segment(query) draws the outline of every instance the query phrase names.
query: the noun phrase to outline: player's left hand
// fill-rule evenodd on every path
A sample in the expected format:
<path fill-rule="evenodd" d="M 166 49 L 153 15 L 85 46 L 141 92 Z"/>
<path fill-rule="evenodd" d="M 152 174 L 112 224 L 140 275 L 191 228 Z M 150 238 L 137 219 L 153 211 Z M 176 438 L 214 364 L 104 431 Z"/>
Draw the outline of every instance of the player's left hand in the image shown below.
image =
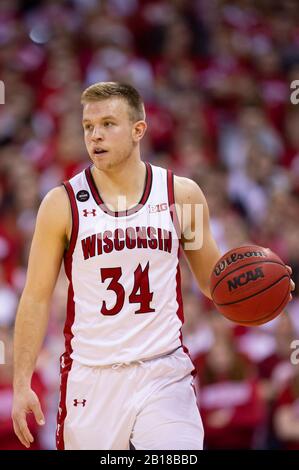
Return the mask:
<path fill-rule="evenodd" d="M 291 279 L 290 278 L 291 291 L 294 291 L 295 289 L 295 284 L 293 280 Z M 289 272 L 290 276 L 292 275 L 292 268 L 290 266 L 286 265 L 286 267 Z M 291 299 L 293 298 L 291 292 L 290 294 L 289 301 L 293 300 Z"/>

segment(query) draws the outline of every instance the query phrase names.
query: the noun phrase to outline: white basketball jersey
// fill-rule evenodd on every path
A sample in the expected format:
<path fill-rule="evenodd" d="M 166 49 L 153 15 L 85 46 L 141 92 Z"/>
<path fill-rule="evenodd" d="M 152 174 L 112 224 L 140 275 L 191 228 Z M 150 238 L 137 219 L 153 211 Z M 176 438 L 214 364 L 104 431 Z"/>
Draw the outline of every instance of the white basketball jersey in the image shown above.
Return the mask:
<path fill-rule="evenodd" d="M 143 360 L 166 354 L 181 346 L 181 329 L 183 317 L 178 256 L 179 250 L 179 242 L 175 225 L 174 214 L 170 209 L 174 205 L 173 176 L 172 172 L 146 163 L 146 181 L 142 198 L 137 206 L 121 212 L 112 212 L 103 202 L 95 184 L 90 167 L 80 173 L 64 184 L 70 199 L 73 224 L 69 249 L 65 252 L 65 269 L 70 282 L 68 297 L 68 312 L 65 326 L 66 350 L 63 359 L 73 359 L 85 365 L 96 366 Z"/>

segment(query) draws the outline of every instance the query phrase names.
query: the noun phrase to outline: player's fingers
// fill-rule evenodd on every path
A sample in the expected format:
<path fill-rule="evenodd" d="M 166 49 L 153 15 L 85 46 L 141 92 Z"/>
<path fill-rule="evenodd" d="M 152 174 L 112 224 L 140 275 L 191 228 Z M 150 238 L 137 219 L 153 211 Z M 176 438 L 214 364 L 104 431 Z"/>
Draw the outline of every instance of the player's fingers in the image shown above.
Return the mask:
<path fill-rule="evenodd" d="M 27 448 L 31 447 L 30 446 L 30 443 L 26 440 L 25 439 L 22 434 L 17 424 L 14 424 L 14 431 L 20 442 Z"/>
<path fill-rule="evenodd" d="M 13 425 L 15 433 L 20 441 L 24 446 L 28 448 L 30 447 L 30 443 L 33 442 L 33 438 L 27 426 L 27 424 L 25 418 L 14 418 L 13 421 Z"/>
<path fill-rule="evenodd" d="M 34 414 L 36 421 L 39 425 L 44 425 L 45 423 L 45 419 L 43 413 L 41 409 L 40 403 L 41 402 L 37 401 L 33 404 L 32 404 L 31 408 Z"/>
<path fill-rule="evenodd" d="M 292 273 L 292 268 L 288 265 L 286 265 L 287 270 L 288 270 L 291 276 Z"/>
<path fill-rule="evenodd" d="M 295 284 L 293 280 L 291 278 L 290 281 L 290 290 L 293 291 L 295 290 Z M 292 268 L 288 265 L 286 265 L 286 267 L 290 275 L 292 275 Z M 290 293 L 290 300 L 292 299 L 292 295 Z"/>
<path fill-rule="evenodd" d="M 25 418 L 22 418 L 19 422 L 19 427 L 22 434 L 25 439 L 29 444 L 33 442 L 34 440 L 34 439 L 29 429 Z"/>

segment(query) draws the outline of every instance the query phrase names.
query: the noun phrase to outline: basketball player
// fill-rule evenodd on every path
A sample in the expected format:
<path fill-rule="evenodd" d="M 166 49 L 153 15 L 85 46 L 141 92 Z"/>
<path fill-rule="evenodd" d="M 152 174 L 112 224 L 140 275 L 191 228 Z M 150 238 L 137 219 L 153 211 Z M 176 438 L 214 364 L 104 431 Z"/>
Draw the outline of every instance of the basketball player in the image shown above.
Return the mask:
<path fill-rule="evenodd" d="M 63 185 L 50 191 L 40 206 L 30 254 L 27 279 L 18 310 L 15 329 L 15 354 L 13 419 L 15 432 L 24 446 L 29 447 L 33 439 L 26 422 L 26 413 L 33 412 L 38 423 L 43 424 L 44 418 L 37 395 L 31 388 L 31 378 L 46 330 L 50 300 L 63 258 L 69 283 L 65 337 L 65 351 L 61 358 L 61 389 L 57 428 L 57 449 L 203 449 L 203 429 L 192 384 L 193 365 L 182 344 L 181 329 L 183 318 L 178 256 L 181 243 L 199 286 L 204 294 L 210 298 L 209 279 L 213 266 L 221 256 L 210 231 L 207 203 L 199 187 L 191 180 L 175 176 L 171 172 L 142 161 L 140 157 L 140 142 L 146 130 L 144 106 L 138 92 L 131 86 L 110 81 L 89 86 L 82 94 L 84 139 L 92 164 Z M 184 204 L 192 206 L 191 216 L 179 220 L 174 204 L 180 209 Z M 203 207 L 203 225 L 196 227 L 196 205 Z M 197 230 L 202 232 L 202 247 L 193 247 Z M 192 249 L 186 249 L 187 241 Z"/>

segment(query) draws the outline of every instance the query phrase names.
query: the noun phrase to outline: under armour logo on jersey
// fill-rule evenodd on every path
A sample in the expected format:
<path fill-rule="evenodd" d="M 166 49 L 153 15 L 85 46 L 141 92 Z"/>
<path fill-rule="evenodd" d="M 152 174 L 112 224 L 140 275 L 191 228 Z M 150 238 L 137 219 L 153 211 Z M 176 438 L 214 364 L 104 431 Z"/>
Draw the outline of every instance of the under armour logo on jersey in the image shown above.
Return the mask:
<path fill-rule="evenodd" d="M 75 399 L 73 400 L 73 404 L 76 408 L 79 405 L 83 405 L 81 406 L 85 407 L 86 401 L 86 399 L 81 400 L 81 401 L 77 399 Z"/>
<path fill-rule="evenodd" d="M 86 209 L 84 209 L 83 212 L 84 217 L 88 217 L 89 215 L 96 216 L 96 209 L 91 209 L 93 210 L 89 211 Z"/>
<path fill-rule="evenodd" d="M 148 205 L 148 206 L 149 213 L 155 213 L 159 212 L 166 211 L 168 207 L 168 204 L 166 203 L 159 203 L 161 204 L 153 205 Z"/>

